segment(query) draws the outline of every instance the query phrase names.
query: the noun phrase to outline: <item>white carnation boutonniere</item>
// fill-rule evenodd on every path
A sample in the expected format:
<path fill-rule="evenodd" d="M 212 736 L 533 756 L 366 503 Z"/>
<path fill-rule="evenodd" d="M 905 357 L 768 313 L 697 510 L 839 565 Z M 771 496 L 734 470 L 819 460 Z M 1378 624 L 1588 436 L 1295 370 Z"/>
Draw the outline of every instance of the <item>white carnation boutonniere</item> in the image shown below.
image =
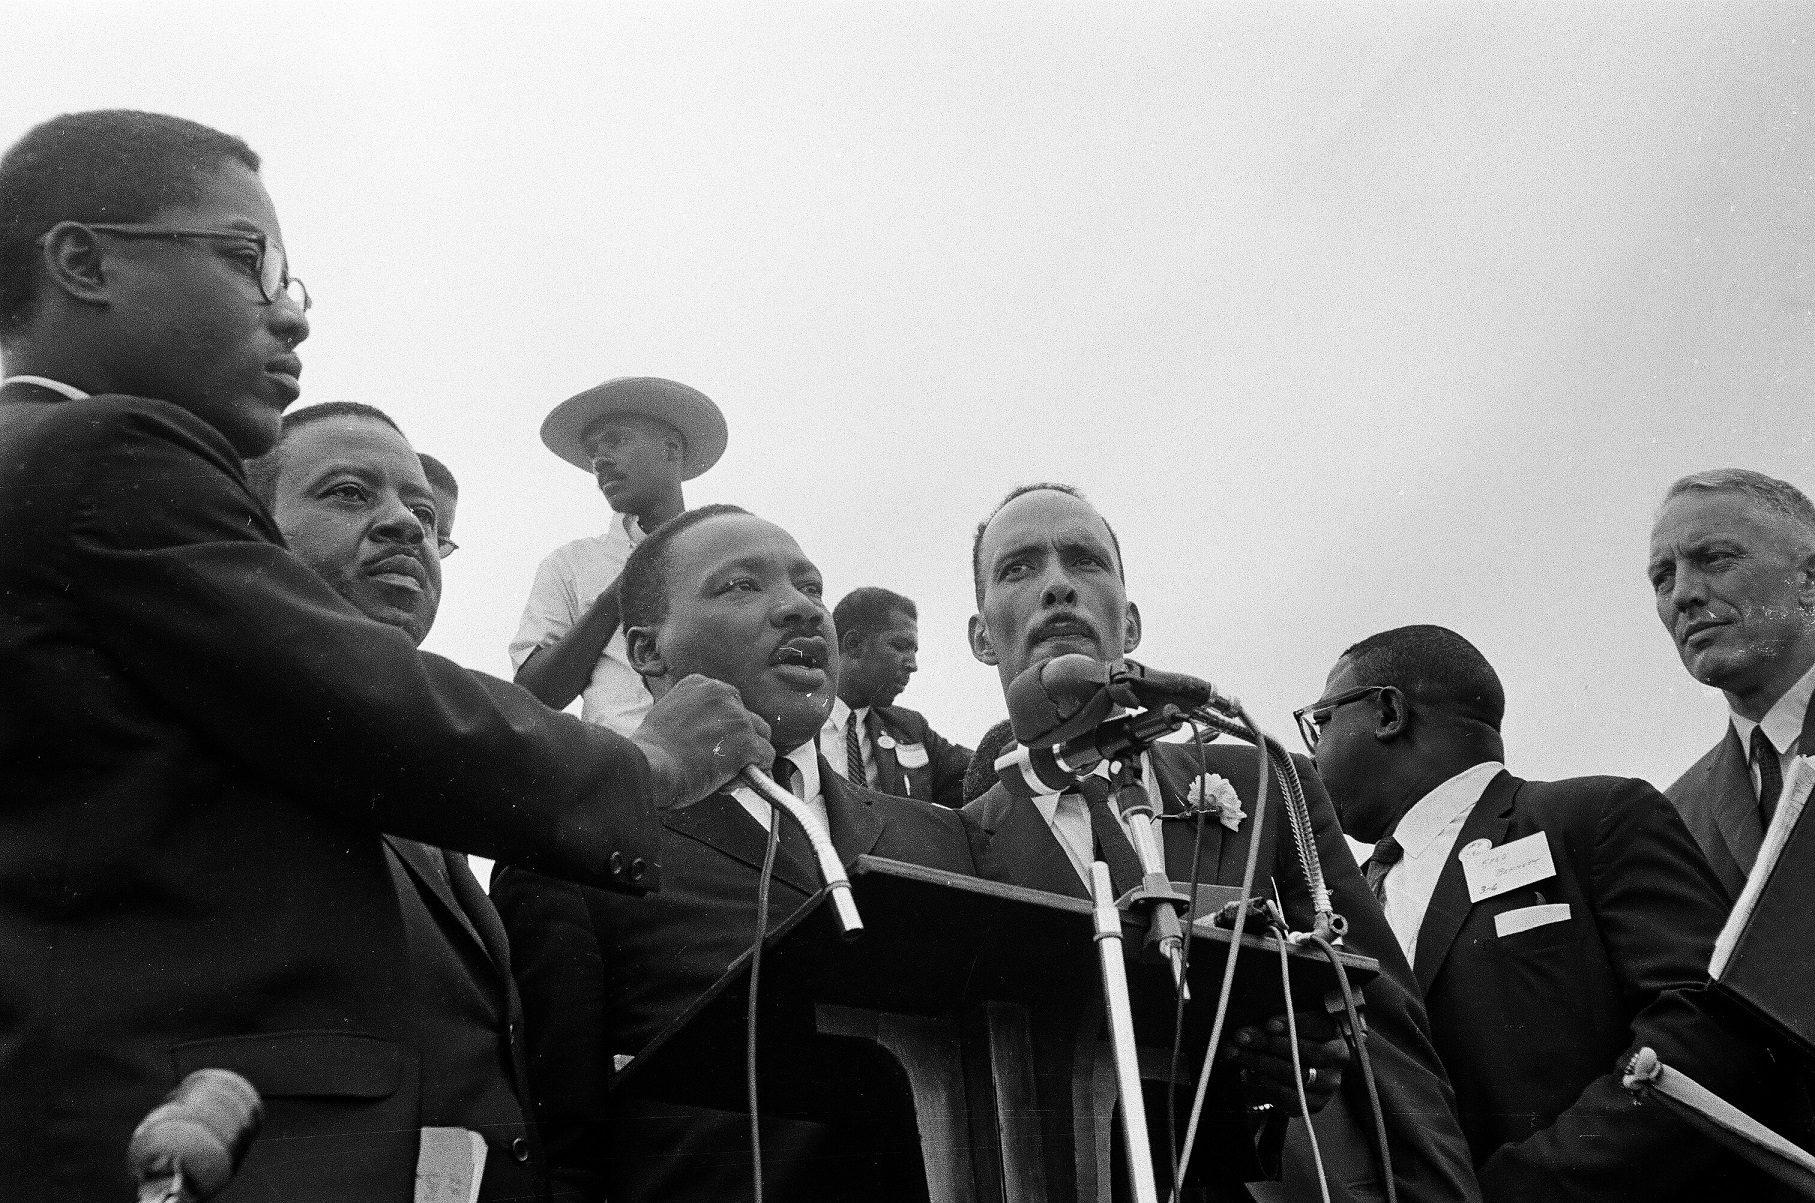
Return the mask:
<path fill-rule="evenodd" d="M 1193 811 L 1203 811 L 1216 815 L 1222 824 L 1231 831 L 1237 831 L 1246 816 L 1234 787 L 1223 776 L 1212 774 L 1207 777 L 1193 778 L 1185 801 Z"/>

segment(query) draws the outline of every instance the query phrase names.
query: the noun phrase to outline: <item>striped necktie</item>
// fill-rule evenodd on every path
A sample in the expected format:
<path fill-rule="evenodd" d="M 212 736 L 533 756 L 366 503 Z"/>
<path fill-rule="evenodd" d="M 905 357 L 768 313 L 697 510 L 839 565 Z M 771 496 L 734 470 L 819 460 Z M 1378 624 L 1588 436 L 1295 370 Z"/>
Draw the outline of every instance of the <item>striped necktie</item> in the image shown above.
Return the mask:
<path fill-rule="evenodd" d="M 859 721 L 857 713 L 854 709 L 848 716 L 845 731 L 845 738 L 847 758 L 847 777 L 852 783 L 867 787 L 869 783 L 865 769 L 859 730 Z"/>

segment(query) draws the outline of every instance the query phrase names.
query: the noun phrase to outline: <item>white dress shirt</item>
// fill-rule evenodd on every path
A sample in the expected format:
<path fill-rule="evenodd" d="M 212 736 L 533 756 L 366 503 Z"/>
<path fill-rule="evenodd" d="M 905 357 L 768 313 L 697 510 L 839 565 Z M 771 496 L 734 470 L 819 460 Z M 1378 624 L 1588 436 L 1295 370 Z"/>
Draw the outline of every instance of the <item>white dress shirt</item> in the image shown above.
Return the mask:
<path fill-rule="evenodd" d="M 28 383 L 49 389 L 62 395 L 68 400 L 80 400 L 89 398 L 89 393 L 60 381 L 43 376 L 28 374 L 21 374 L 0 379 L 0 387 L 14 383 Z"/>
<path fill-rule="evenodd" d="M 836 774 L 849 779 L 848 764 L 849 760 L 845 736 L 846 726 L 853 711 L 842 698 L 835 698 L 833 708 L 819 734 L 819 750 Z M 865 784 L 876 782 L 876 753 L 866 727 L 870 707 L 855 710 L 858 737 L 866 780 Z"/>
<path fill-rule="evenodd" d="M 829 822 L 819 772 L 818 750 L 815 741 L 810 740 L 787 753 L 787 758 L 797 769 L 791 792 L 803 800 L 811 818 L 815 820 L 820 832 L 830 838 Z M 771 804 L 754 791 L 741 784 L 734 784 L 729 791 L 766 832 L 773 812 Z"/>
<path fill-rule="evenodd" d="M 1094 836 L 1087 806 L 1081 794 L 1069 790 L 1062 793 L 1044 793 L 1035 795 L 1032 800 L 1088 890 L 1091 885 L 1091 864 L 1095 859 Z M 1143 753 L 1141 760 L 1142 783 L 1150 792 L 1158 789 L 1149 754 Z M 1108 777 L 1107 763 L 1098 766 L 1095 775 Z"/>
<path fill-rule="evenodd" d="M 635 545 L 641 542 L 644 534 L 633 515 L 616 514 L 604 535 L 575 540 L 555 550 L 541 562 L 517 632 L 509 648 L 513 667 L 519 669 L 534 651 L 557 642 L 571 630 L 601 593 L 617 578 Z M 629 735 L 635 732 L 653 702 L 642 677 L 630 666 L 622 624 L 602 652 L 581 695 L 582 719 Z"/>
<path fill-rule="evenodd" d="M 1384 880 L 1386 917 L 1409 962 L 1413 962 L 1418 933 L 1440 875 L 1451 854 L 1462 827 L 1490 782 L 1505 768 L 1503 762 L 1489 761 L 1470 766 L 1430 791 L 1406 812 L 1391 834 L 1404 851 L 1402 857 L 1388 872 Z"/>
<path fill-rule="evenodd" d="M 1811 667 L 1770 709 L 1761 722 L 1755 722 L 1735 713 L 1730 713 L 1730 718 L 1748 762 L 1750 776 L 1755 797 L 1760 786 L 1758 769 L 1750 760 L 1752 731 L 1762 726 L 1767 738 L 1779 755 L 1781 775 L 1787 778 L 1791 760 L 1799 753 L 1799 739 L 1811 698 L 1815 696 L 1815 667 Z"/>

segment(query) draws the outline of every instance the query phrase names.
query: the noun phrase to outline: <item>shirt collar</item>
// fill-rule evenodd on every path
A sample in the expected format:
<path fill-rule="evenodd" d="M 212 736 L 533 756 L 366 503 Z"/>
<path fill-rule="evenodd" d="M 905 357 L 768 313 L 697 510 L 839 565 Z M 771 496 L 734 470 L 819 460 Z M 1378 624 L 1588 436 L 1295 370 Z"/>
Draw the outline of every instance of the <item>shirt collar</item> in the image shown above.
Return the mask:
<path fill-rule="evenodd" d="M 1032 795 L 1031 800 L 1050 826 L 1063 797 L 1078 794 L 1074 789 L 1055 792 L 1039 792 Z M 1141 782 L 1150 792 L 1158 789 L 1152 766 L 1150 753 L 1143 752 L 1140 760 Z M 1107 779 L 1110 774 L 1107 760 L 1098 764 L 1089 775 Z"/>
<path fill-rule="evenodd" d="M 800 775 L 800 787 L 791 792 L 804 801 L 811 801 L 820 796 L 821 790 L 818 749 L 815 741 L 809 740 L 786 754 L 785 758 L 793 764 Z M 729 789 L 732 795 L 747 806 L 756 805 L 767 806 L 767 802 L 734 777 Z"/>
<path fill-rule="evenodd" d="M 635 515 L 626 513 L 618 515 L 615 520 L 633 547 L 640 543 L 645 538 L 645 533 Z"/>
<path fill-rule="evenodd" d="M 15 383 L 23 383 L 36 385 L 58 393 L 69 400 L 81 400 L 90 398 L 90 394 L 69 384 L 44 376 L 29 374 L 21 374 L 0 379 L 0 387 Z"/>
<path fill-rule="evenodd" d="M 853 712 L 852 708 L 840 697 L 835 696 L 833 706 L 827 720 L 828 724 L 836 727 L 842 732 L 849 717 Z M 855 710 L 861 728 L 865 725 L 870 708 L 866 706 Z"/>
<path fill-rule="evenodd" d="M 1479 801 L 1487 786 L 1505 767 L 1501 761 L 1486 761 L 1474 765 L 1451 777 L 1427 793 L 1402 816 L 1392 834 L 1407 859 L 1419 858 L 1437 837 L 1458 817 L 1470 809 Z"/>
<path fill-rule="evenodd" d="M 1780 755 L 1785 754 L 1799 737 L 1811 699 L 1815 694 L 1815 666 L 1812 666 L 1770 709 L 1761 722 L 1755 722 L 1733 712 L 1730 717 L 1742 747 L 1749 751 L 1753 728 L 1762 726 L 1768 739 Z"/>

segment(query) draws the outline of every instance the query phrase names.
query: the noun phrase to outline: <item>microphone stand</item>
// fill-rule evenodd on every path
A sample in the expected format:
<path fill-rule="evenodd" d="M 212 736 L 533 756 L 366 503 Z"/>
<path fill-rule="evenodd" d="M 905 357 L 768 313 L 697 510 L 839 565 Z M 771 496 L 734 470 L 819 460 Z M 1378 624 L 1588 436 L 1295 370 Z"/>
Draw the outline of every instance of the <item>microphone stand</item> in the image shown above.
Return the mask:
<path fill-rule="evenodd" d="M 1130 999 L 1122 948 L 1121 915 L 1115 900 L 1106 863 L 1099 861 L 1092 863 L 1093 914 L 1114 1063 L 1121 1106 L 1128 1171 L 1134 1203 L 1158 1203 L 1134 1034 Z"/>
<path fill-rule="evenodd" d="M 844 939 L 854 939 L 861 934 L 863 927 L 847 874 L 828 834 L 815 823 L 802 802 L 755 766 L 745 766 L 739 773 L 740 781 L 781 811 L 785 811 L 804 831 L 815 853 Z"/>
<path fill-rule="evenodd" d="M 1122 770 L 1116 774 L 1116 802 L 1126 831 L 1145 872 L 1143 882 L 1117 902 L 1125 907 L 1147 906 L 1149 925 L 1146 948 L 1156 948 L 1170 963 L 1179 995 L 1189 1002 L 1189 989 L 1185 977 L 1182 918 L 1193 901 L 1174 887 L 1167 869 L 1152 797 L 1136 778 L 1129 760 L 1122 760 Z"/>

